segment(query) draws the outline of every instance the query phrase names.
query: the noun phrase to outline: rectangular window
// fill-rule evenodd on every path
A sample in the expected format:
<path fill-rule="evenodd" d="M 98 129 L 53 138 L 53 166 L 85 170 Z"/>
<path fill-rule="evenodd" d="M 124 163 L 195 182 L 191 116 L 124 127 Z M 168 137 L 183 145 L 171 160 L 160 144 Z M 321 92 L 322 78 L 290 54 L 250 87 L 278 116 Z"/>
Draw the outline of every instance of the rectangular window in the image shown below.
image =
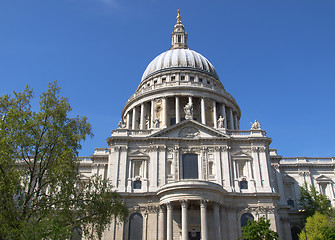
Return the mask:
<path fill-rule="evenodd" d="M 198 179 L 198 155 L 196 154 L 183 154 L 182 157 L 182 178 L 185 179 Z"/>
<path fill-rule="evenodd" d="M 137 180 L 133 182 L 133 189 L 141 189 L 141 181 L 139 180 Z"/>

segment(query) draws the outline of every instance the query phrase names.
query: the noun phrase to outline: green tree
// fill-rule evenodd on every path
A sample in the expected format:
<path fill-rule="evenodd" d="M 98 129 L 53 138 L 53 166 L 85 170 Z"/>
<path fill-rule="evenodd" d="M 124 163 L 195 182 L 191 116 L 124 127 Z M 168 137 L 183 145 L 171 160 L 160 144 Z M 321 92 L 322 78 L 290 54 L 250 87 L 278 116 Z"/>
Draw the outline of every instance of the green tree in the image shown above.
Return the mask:
<path fill-rule="evenodd" d="M 314 212 L 316 213 L 312 216 L 307 217 L 307 218 L 305 226 L 306 234 L 303 230 L 299 235 L 299 239 L 302 240 L 308 239 L 311 240 L 321 240 L 326 239 L 328 240 L 335 239 L 334 232 L 334 227 L 330 225 L 329 217 L 319 212 Z M 306 237 L 307 234 L 307 239 Z"/>
<path fill-rule="evenodd" d="M 306 181 L 304 185 L 300 189 L 299 207 L 303 210 L 304 214 L 304 219 L 315 214 L 316 210 L 323 214 L 327 214 L 328 213 L 330 209 L 329 205 L 329 201 L 325 195 L 321 194 L 320 195 L 318 191 L 316 191 L 315 187 L 311 186 L 308 188 Z"/>
<path fill-rule="evenodd" d="M 246 226 L 242 227 L 242 239 L 255 240 L 278 240 L 279 238 L 278 233 L 277 233 L 270 229 L 270 221 L 265 219 L 266 218 L 262 217 L 257 221 L 251 221 L 249 220 Z"/>
<path fill-rule="evenodd" d="M 114 217 L 124 220 L 128 214 L 120 195 L 112 190 L 110 183 L 97 177 L 88 178 L 84 181 L 80 178 L 79 169 L 78 150 L 82 148 L 80 142 L 92 134 L 90 125 L 85 117 L 68 117 L 71 109 L 68 99 L 60 96 L 60 87 L 54 82 L 49 84 L 48 90 L 40 96 L 40 111 L 32 111 L 31 102 L 33 98 L 33 91 L 28 87 L 22 92 L 14 92 L 14 96 L 7 95 L 0 97 L 0 239 L 68 239 L 73 233 L 74 229 L 80 229 L 87 238 L 93 239 L 101 237 L 103 231 Z"/>

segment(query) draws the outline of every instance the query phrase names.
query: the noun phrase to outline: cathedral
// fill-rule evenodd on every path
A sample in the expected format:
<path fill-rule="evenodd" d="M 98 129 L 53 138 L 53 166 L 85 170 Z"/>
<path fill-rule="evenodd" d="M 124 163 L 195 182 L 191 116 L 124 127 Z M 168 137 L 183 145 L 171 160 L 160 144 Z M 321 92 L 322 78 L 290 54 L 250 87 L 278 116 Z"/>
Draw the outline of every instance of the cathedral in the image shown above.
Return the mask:
<path fill-rule="evenodd" d="M 110 180 L 115 188 L 123 197 L 130 213 L 128 222 L 114 221 L 104 233 L 103 239 L 120 240 L 170 240 L 174 239 L 191 240 L 235 240 L 241 237 L 241 227 L 247 224 L 247 220 L 256 220 L 263 216 L 271 221 L 271 228 L 279 234 L 281 240 L 296 239 L 296 232 L 300 231 L 302 220 L 298 205 L 300 186 L 305 182 L 316 187 L 319 192 L 326 195 L 332 204 L 334 203 L 334 168 L 335 158 L 286 158 L 277 154 L 277 150 L 270 148 L 271 140 L 258 122 L 254 121 L 250 129 L 241 130 L 239 124 L 241 110 L 233 96 L 228 93 L 222 84 L 214 67 L 203 55 L 190 49 L 187 43 L 188 38 L 178 10 L 177 22 L 173 29 L 170 49 L 162 53 L 152 60 L 145 70 L 136 91 L 125 103 L 118 126 L 107 139 L 108 148 L 97 148 L 92 156 L 81 158 L 80 170 L 83 176 L 99 175 Z"/>

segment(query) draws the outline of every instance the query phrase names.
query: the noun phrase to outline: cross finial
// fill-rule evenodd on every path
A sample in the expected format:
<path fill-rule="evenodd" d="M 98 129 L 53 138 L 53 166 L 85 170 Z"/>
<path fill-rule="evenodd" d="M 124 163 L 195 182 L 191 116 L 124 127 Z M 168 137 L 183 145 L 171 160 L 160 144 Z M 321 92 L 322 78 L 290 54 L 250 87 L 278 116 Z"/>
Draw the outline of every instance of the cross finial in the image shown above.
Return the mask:
<path fill-rule="evenodd" d="M 178 14 L 176 18 L 177 18 L 177 24 L 180 24 L 181 22 L 180 10 L 178 8 Z"/>

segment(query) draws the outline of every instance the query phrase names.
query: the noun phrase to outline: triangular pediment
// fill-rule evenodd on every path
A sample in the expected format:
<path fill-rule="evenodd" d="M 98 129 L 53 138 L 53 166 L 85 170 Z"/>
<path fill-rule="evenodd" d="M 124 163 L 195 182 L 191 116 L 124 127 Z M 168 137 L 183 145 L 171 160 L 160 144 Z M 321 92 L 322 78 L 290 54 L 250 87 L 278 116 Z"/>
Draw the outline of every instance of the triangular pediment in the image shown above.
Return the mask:
<path fill-rule="evenodd" d="M 332 178 L 331 180 L 329 177 L 322 175 L 318 177 L 317 176 L 316 181 L 321 182 L 332 182 Z"/>
<path fill-rule="evenodd" d="M 251 156 L 247 153 L 243 151 L 239 151 L 233 154 L 234 159 L 235 158 L 251 158 Z"/>
<path fill-rule="evenodd" d="M 211 138 L 215 137 L 224 138 L 228 138 L 228 136 L 224 133 L 193 120 L 186 120 L 174 125 L 155 133 L 148 137 L 156 137 L 177 138 L 196 139 L 203 138 Z"/>
<path fill-rule="evenodd" d="M 296 182 L 296 180 L 290 176 L 286 174 L 284 174 L 282 178 L 284 183 L 292 183 Z"/>
<path fill-rule="evenodd" d="M 149 156 L 147 155 L 142 152 L 138 150 L 136 150 L 134 151 L 129 153 L 130 158 L 132 156 L 141 157 L 145 157 Z"/>

